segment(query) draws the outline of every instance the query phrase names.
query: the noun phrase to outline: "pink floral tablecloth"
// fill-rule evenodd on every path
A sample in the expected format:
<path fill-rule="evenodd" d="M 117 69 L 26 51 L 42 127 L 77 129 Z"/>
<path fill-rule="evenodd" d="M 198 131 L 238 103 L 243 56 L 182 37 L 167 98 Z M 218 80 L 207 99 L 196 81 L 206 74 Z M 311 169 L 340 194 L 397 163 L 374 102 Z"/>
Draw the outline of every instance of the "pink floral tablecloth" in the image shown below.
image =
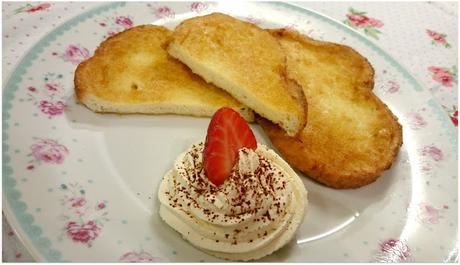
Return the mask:
<path fill-rule="evenodd" d="M 361 32 L 393 56 L 414 75 L 442 106 L 454 125 L 458 127 L 458 10 L 458 4 L 454 2 L 416 2 L 410 3 L 360 2 L 344 3 L 298 2 L 297 4 L 317 11 L 335 19 Z M 2 63 L 3 85 L 7 80 L 19 61 L 34 44 L 49 32 L 67 20 L 102 3 L 95 2 L 2 2 L 3 25 L 2 29 L 3 51 Z M 2 257 L 3 261 L 14 262 L 29 262 L 34 260 L 17 238 L 4 216 L 2 216 L 3 241 Z M 398 89 L 397 83 L 393 89 Z"/>

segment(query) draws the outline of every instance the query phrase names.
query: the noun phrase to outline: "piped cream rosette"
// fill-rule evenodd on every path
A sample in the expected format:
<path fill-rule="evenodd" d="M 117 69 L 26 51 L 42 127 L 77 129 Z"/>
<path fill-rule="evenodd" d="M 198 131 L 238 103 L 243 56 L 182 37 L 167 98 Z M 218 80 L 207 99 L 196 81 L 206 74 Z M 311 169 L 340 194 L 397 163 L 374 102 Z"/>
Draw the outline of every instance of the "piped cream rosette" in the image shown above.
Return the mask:
<path fill-rule="evenodd" d="M 272 253 L 290 241 L 299 225 L 302 221 L 307 204 L 307 192 L 300 178 L 284 160 L 274 152 L 263 145 L 259 144 L 256 151 L 245 148 L 239 149 L 238 160 L 230 175 L 218 188 L 207 179 L 203 166 L 202 159 L 204 144 L 200 143 L 193 146 L 177 158 L 174 168 L 165 175 L 162 181 L 159 192 L 159 199 L 161 203 L 160 212 L 161 218 L 193 245 L 212 255 L 229 260 L 249 260 L 258 259 Z"/>

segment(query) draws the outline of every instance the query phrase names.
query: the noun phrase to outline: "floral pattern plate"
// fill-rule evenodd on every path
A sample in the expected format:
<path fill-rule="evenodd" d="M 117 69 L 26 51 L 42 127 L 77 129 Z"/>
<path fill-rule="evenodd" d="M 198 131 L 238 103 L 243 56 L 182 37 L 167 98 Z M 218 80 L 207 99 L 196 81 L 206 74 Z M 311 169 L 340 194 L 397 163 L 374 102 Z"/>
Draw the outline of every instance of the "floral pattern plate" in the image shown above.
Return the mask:
<path fill-rule="evenodd" d="M 393 166 L 374 183 L 356 190 L 337 190 L 326 188 L 303 176 L 303 181 L 309 192 L 310 202 L 306 218 L 291 243 L 262 261 L 330 261 L 411 261 L 426 262 L 455 261 L 457 257 L 457 139 L 455 130 L 442 108 L 397 61 L 352 28 L 317 13 L 284 3 L 201 3 L 142 3 L 105 3 L 62 24 L 37 43 L 23 58 L 5 86 L 3 96 L 3 208 L 9 221 L 33 256 L 40 261 L 160 261 L 220 261 L 194 248 L 160 220 L 158 213 L 157 188 L 164 173 L 171 168 L 177 155 L 194 142 L 204 139 L 209 119 L 166 115 L 103 115 L 94 113 L 75 103 L 73 88 L 74 71 L 77 65 L 92 54 L 99 43 L 109 36 L 136 25 L 151 23 L 173 28 L 183 19 L 216 11 L 224 12 L 263 27 L 284 27 L 294 29 L 315 38 L 347 44 L 357 50 L 369 59 L 376 71 L 374 91 L 391 109 L 403 125 L 404 143 Z M 256 125 L 251 125 L 260 142 L 270 145 L 262 130 Z"/>

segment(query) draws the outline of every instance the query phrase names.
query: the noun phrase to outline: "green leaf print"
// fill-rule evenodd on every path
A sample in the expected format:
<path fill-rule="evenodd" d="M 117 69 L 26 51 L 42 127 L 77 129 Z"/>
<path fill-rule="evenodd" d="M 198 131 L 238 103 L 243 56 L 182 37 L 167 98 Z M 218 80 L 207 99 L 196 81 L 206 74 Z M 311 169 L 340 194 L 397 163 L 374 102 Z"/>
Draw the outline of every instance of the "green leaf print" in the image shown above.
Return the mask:
<path fill-rule="evenodd" d="M 346 15 L 347 19 L 342 21 L 344 24 L 352 28 L 357 30 L 362 29 L 366 35 L 378 40 L 381 33 L 378 29 L 383 26 L 383 22 L 377 19 L 370 17 L 366 16 L 367 12 L 357 10 L 352 7 L 349 7 L 349 13 Z"/>
<path fill-rule="evenodd" d="M 458 81 L 458 73 L 457 66 L 452 66 L 452 67 L 451 73 L 454 79 L 454 81 L 457 85 Z"/>
<path fill-rule="evenodd" d="M 360 15 L 362 16 L 366 14 L 368 12 L 358 11 L 356 10 L 351 7 L 350 6 L 349 11 L 352 15 Z"/>
<path fill-rule="evenodd" d="M 30 4 L 25 4 L 27 5 L 18 8 L 14 10 L 14 13 L 17 14 L 23 12 L 24 12 L 25 9 L 30 8 L 33 6 Z"/>
<path fill-rule="evenodd" d="M 379 38 L 378 34 L 381 33 L 379 30 L 373 27 L 367 27 L 363 29 L 365 34 L 378 40 Z"/>

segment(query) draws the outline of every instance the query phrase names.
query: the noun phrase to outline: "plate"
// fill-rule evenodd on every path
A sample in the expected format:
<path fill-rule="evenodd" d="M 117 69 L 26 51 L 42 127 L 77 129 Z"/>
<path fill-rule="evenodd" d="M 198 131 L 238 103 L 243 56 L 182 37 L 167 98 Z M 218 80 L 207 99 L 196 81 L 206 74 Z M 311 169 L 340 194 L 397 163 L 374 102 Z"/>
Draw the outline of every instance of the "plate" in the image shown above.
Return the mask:
<path fill-rule="evenodd" d="M 457 142 L 456 132 L 441 108 L 424 88 L 393 58 L 359 33 L 340 23 L 318 13 L 285 3 L 210 3 L 107 3 L 81 14 L 61 25 L 44 37 L 25 55 L 6 84 L 3 95 L 3 208 L 9 221 L 33 256 L 40 261 L 161 261 L 220 261 L 194 248 L 159 219 L 157 189 L 162 177 L 172 166 L 177 155 L 193 143 L 204 139 L 209 118 L 196 118 L 171 115 L 98 115 L 75 103 L 73 88 L 74 71 L 79 62 L 89 57 L 102 40 L 134 25 L 152 23 L 172 28 L 184 19 L 217 11 L 226 13 L 266 28 L 283 27 L 295 29 L 314 38 L 347 44 L 368 58 L 375 69 L 375 93 L 387 104 L 403 125 L 404 143 L 394 164 L 375 183 L 356 190 L 335 190 L 320 185 L 303 176 L 303 181 L 309 192 L 310 203 L 305 220 L 291 243 L 261 261 L 313 262 L 356 261 L 408 261 L 429 262 L 452 261 L 456 260 L 457 224 Z M 259 126 L 251 125 L 259 142 L 272 146 Z"/>

